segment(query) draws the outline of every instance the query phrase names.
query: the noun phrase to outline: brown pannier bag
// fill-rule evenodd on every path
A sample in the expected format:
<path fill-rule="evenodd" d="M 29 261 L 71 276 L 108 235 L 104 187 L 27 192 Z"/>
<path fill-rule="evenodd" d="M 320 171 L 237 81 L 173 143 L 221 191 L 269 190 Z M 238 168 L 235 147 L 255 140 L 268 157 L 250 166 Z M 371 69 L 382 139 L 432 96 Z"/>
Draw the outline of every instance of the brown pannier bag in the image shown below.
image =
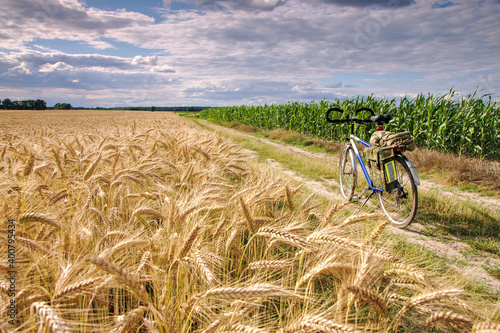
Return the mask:
<path fill-rule="evenodd" d="M 377 131 L 372 134 L 370 140 L 370 144 L 375 147 L 398 148 L 402 148 L 409 151 L 413 151 L 416 147 L 413 139 L 413 135 L 408 131 L 403 132 L 399 133 L 394 133 L 387 131 Z"/>

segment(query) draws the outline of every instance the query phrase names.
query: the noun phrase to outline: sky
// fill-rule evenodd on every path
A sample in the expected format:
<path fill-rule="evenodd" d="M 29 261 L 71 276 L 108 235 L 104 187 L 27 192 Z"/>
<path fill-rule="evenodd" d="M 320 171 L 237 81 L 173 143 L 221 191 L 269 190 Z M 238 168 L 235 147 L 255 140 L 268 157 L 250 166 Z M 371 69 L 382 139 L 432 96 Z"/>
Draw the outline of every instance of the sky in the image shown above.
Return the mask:
<path fill-rule="evenodd" d="M 416 97 L 419 93 L 446 94 L 451 88 L 463 96 L 479 91 L 480 95 L 489 93 L 497 99 L 500 92 L 500 0 L 172 0 L 0 0 L 0 100 L 44 99 L 49 107 L 57 103 L 70 103 L 74 106 L 92 107 L 141 106 L 201 106 L 256 105 L 341 99 L 371 95 L 381 98 Z"/>

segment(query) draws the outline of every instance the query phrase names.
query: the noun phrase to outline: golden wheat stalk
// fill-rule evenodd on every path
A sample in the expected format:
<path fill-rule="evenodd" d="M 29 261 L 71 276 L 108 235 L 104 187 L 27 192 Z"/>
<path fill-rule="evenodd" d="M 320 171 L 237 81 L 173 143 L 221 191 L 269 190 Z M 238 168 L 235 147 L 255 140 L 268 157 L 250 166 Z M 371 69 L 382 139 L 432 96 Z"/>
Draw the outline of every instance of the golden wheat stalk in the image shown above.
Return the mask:
<path fill-rule="evenodd" d="M 140 263 L 136 271 L 136 274 L 139 274 L 150 262 L 152 256 L 150 251 L 146 251 L 142 256 L 140 262 Z"/>
<path fill-rule="evenodd" d="M 248 287 L 227 287 L 213 288 L 206 291 L 206 292 L 195 295 L 189 300 L 187 307 L 187 313 L 191 310 L 195 303 L 204 298 L 213 298 L 230 301 L 273 296 L 285 297 L 289 298 L 302 299 L 300 295 L 294 293 L 282 288 L 282 287 L 269 284 L 256 284 Z"/>
<path fill-rule="evenodd" d="M 57 168 L 59 171 L 62 177 L 64 178 L 65 175 L 64 170 L 62 166 L 58 152 L 57 153 L 55 149 L 50 150 L 52 151 L 56 164 Z"/>
<path fill-rule="evenodd" d="M 296 285 L 296 288 L 298 288 L 304 284 L 315 278 L 318 275 L 324 273 L 345 273 L 349 274 L 355 271 L 356 269 L 352 264 L 344 263 L 333 263 L 325 261 L 315 266 L 311 269 L 303 276 L 299 280 Z"/>
<path fill-rule="evenodd" d="M 146 215 L 150 215 L 162 220 L 164 220 L 167 218 L 157 210 L 152 208 L 146 207 L 141 207 L 137 209 L 132 213 L 131 220 L 135 217 L 137 216 Z"/>
<path fill-rule="evenodd" d="M 34 170 L 35 158 L 34 154 L 30 154 L 30 156 L 25 166 L 24 171 L 23 173 L 24 177 L 28 177 L 33 171 Z"/>
<path fill-rule="evenodd" d="M 227 325 L 222 327 L 222 331 L 225 332 L 234 332 L 253 333 L 263 333 L 268 332 L 268 331 L 254 327 L 244 325 L 240 324 L 234 324 L 232 325 Z"/>
<path fill-rule="evenodd" d="M 366 240 L 366 243 L 373 243 L 380 235 L 388 224 L 390 222 L 386 219 L 377 224 L 376 226 L 368 236 Z"/>
<path fill-rule="evenodd" d="M 443 323 L 447 324 L 456 325 L 460 327 L 469 327 L 469 328 L 473 326 L 473 321 L 466 317 L 456 313 L 449 311 L 446 312 L 442 311 L 441 312 L 437 312 L 428 317 L 426 321 L 426 326 L 432 325 L 438 323 Z"/>
<path fill-rule="evenodd" d="M 254 229 L 254 222 L 252 216 L 248 207 L 242 197 L 239 197 L 239 202 L 241 206 L 245 220 L 247 223 L 248 229 L 253 231 Z"/>
<path fill-rule="evenodd" d="M 37 222 L 49 225 L 56 227 L 60 229 L 67 229 L 67 226 L 63 225 L 53 218 L 45 214 L 40 213 L 36 212 L 27 212 L 18 217 L 18 222 L 20 223 Z"/>
<path fill-rule="evenodd" d="M 293 264 L 294 263 L 288 260 L 263 260 L 261 261 L 256 261 L 249 264 L 247 268 L 249 270 L 264 270 L 279 269 L 292 266 Z"/>
<path fill-rule="evenodd" d="M 99 279 L 92 278 L 68 286 L 54 294 L 52 297 L 52 302 L 60 302 L 66 299 L 72 298 L 90 293 L 92 288 Z"/>
<path fill-rule="evenodd" d="M 449 298 L 460 295 L 464 291 L 457 289 L 447 289 L 422 294 L 413 297 L 409 299 L 401 310 L 396 314 L 395 318 L 399 318 L 401 316 L 407 311 L 413 308 L 424 305 L 424 304 L 443 299 L 444 298 Z"/>
<path fill-rule="evenodd" d="M 188 254 L 192 247 L 196 239 L 201 228 L 201 225 L 197 224 L 196 224 L 190 232 L 182 247 L 180 249 L 177 258 L 182 258 L 186 256 Z"/>
<path fill-rule="evenodd" d="M 342 247 L 344 247 L 358 249 L 362 248 L 364 246 L 360 243 L 356 242 L 349 239 L 343 238 L 335 235 L 331 235 L 319 233 L 313 233 L 306 239 L 308 240 L 317 243 L 327 243 L 336 244 Z"/>
<path fill-rule="evenodd" d="M 377 220 L 384 216 L 379 213 L 364 213 L 357 215 L 353 215 L 349 217 L 342 222 L 340 226 L 345 226 L 349 224 L 365 221 L 370 220 Z"/>
<path fill-rule="evenodd" d="M 285 186 L 285 201 L 290 211 L 294 211 L 295 207 L 294 206 L 293 200 L 293 196 L 292 192 L 288 186 Z"/>
<path fill-rule="evenodd" d="M 309 202 L 317 195 L 314 192 L 308 196 L 303 202 L 301 205 L 299 210 L 302 212 L 306 213 L 310 210 L 318 206 L 312 206 L 308 207 Z"/>
<path fill-rule="evenodd" d="M 335 213 L 339 211 L 349 203 L 349 201 L 345 201 L 345 202 L 334 204 L 327 212 L 324 217 L 324 222 L 326 223 L 330 222 L 329 221 Z"/>
<path fill-rule="evenodd" d="M 302 248 L 306 248 L 310 247 L 310 243 L 298 236 L 288 232 L 272 227 L 261 227 L 255 234 L 255 236 L 263 236 L 270 237 L 288 244 L 294 246 Z"/>
<path fill-rule="evenodd" d="M 120 319 L 110 332 L 111 333 L 123 333 L 130 332 L 134 328 L 134 324 L 136 325 L 142 322 L 141 318 L 142 318 L 143 314 L 148 308 L 141 306 L 128 312 L 120 318 Z"/>
<path fill-rule="evenodd" d="M 395 276 L 392 281 L 399 283 L 408 283 L 406 282 L 415 283 L 427 284 L 425 278 L 421 273 L 416 272 L 408 266 L 404 265 L 403 267 L 396 266 L 387 270 L 382 274 L 385 276 Z"/>
<path fill-rule="evenodd" d="M 355 295 L 358 300 L 361 300 L 370 304 L 376 312 L 383 316 L 387 314 L 388 307 L 386 302 L 376 293 L 366 288 L 361 287 L 354 285 L 349 285 L 345 284 L 344 288 Z"/>
<path fill-rule="evenodd" d="M 45 327 L 51 332 L 55 332 L 70 333 L 71 331 L 70 327 L 57 313 L 51 306 L 44 302 L 33 302 L 30 308 L 32 312 L 36 313 L 40 319 L 40 324 Z"/>
<path fill-rule="evenodd" d="M 341 324 L 335 322 L 318 315 L 307 315 L 301 318 L 295 323 L 277 331 L 280 333 L 310 332 L 323 332 L 330 333 L 337 332 L 335 333 L 346 332 L 357 332 L 354 328 Z"/>
<path fill-rule="evenodd" d="M 500 323 L 494 323 L 490 321 L 485 321 L 487 322 L 482 322 L 474 324 L 472 330 L 472 332 L 477 333 L 500 333 Z"/>
<path fill-rule="evenodd" d="M 68 197 L 68 193 L 66 189 L 63 189 L 54 195 L 49 201 L 49 205 L 53 205 L 59 201 L 67 197 Z"/>
<path fill-rule="evenodd" d="M 191 266 L 201 273 L 202 278 L 208 283 L 206 284 L 212 285 L 217 282 L 217 280 L 214 274 L 208 267 L 204 259 L 198 253 L 195 257 L 193 260 L 193 258 L 185 257 L 179 260 L 187 262 L 190 266 Z"/>
<path fill-rule="evenodd" d="M 125 271 L 100 257 L 90 256 L 89 261 L 96 266 L 106 272 L 110 274 L 119 282 L 127 286 L 139 296 L 143 300 L 149 300 L 149 297 L 145 291 L 144 287 L 141 283 L 137 281 L 133 275 Z"/>

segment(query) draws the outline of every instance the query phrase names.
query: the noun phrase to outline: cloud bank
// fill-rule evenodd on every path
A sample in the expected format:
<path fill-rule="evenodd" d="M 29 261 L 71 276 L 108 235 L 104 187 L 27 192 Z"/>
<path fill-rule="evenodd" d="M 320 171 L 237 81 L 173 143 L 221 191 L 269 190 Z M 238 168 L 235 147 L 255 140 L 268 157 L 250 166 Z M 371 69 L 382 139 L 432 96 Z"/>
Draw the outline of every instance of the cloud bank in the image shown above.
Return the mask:
<path fill-rule="evenodd" d="M 284 102 L 292 100 L 308 101 L 374 94 L 381 97 L 394 97 L 422 92 L 445 93 L 452 87 L 464 93 L 473 92 L 476 88 L 495 93 L 500 92 L 500 66 L 497 59 L 500 51 L 500 4 L 495 0 L 473 1 L 417 1 L 277 0 L 227 1 L 201 0 L 191 1 L 192 9 L 176 10 L 158 8 L 159 20 L 141 13 L 123 10 L 105 10 L 89 7 L 76 0 L 6 0 L 0 19 L 4 28 L 0 33 L 0 95 L 11 98 L 45 98 L 49 103 L 58 102 L 65 96 L 76 99 L 71 104 L 86 106 L 101 105 L 105 106 L 146 103 L 150 105 L 215 105 Z"/>

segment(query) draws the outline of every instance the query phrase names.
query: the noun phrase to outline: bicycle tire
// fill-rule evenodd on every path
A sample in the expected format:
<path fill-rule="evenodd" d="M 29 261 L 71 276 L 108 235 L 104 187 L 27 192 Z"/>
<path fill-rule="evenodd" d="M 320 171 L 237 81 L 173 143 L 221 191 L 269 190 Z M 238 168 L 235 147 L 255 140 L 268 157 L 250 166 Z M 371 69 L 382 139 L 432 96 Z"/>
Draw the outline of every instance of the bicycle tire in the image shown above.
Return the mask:
<path fill-rule="evenodd" d="M 353 199 L 354 191 L 356 185 L 357 177 L 356 156 L 354 151 L 350 144 L 346 144 L 342 149 L 339 163 L 339 176 L 341 193 L 344 198 L 349 201 Z"/>
<path fill-rule="evenodd" d="M 398 182 L 398 188 L 390 192 L 377 192 L 380 205 L 384 213 L 395 227 L 404 228 L 411 224 L 415 217 L 418 206 L 418 191 L 414 179 L 408 166 L 403 158 L 399 156 L 395 156 L 395 165 Z"/>

